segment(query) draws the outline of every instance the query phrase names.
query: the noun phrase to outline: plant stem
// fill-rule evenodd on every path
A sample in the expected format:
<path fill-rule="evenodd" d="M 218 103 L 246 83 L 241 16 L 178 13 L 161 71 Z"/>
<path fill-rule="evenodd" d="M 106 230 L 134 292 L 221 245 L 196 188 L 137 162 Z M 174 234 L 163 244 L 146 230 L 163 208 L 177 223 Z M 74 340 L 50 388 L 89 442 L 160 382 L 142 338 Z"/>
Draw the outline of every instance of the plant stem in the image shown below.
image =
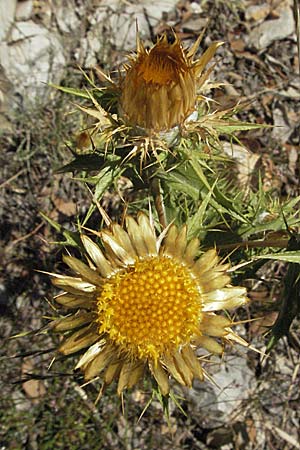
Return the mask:
<path fill-rule="evenodd" d="M 264 240 L 259 240 L 247 241 L 232 243 L 228 244 L 216 245 L 217 249 L 233 250 L 241 248 L 256 248 L 260 247 L 265 248 L 269 247 L 280 248 L 287 248 L 287 247 L 289 240 L 287 239 L 268 239 Z"/>
<path fill-rule="evenodd" d="M 152 195 L 154 200 L 154 204 L 157 212 L 159 221 L 163 229 L 167 228 L 167 224 L 165 208 L 163 196 L 160 181 L 158 178 L 153 178 L 150 183 L 150 191 Z"/>

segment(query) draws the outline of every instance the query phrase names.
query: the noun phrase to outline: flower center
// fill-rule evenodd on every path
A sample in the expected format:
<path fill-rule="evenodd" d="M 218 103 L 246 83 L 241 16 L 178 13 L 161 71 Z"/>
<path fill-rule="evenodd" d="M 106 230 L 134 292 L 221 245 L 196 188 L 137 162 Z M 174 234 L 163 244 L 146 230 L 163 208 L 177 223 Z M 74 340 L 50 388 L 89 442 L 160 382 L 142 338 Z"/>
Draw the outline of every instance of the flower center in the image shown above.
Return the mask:
<path fill-rule="evenodd" d="M 107 333 L 112 341 L 119 346 L 120 350 L 128 352 L 132 357 L 157 359 L 163 354 L 182 344 L 187 343 L 198 330 L 198 324 L 201 317 L 201 301 L 195 280 L 191 276 L 187 268 L 167 257 L 154 257 L 141 261 L 137 261 L 134 265 L 127 268 L 125 272 L 121 272 L 113 276 L 104 284 L 102 292 L 98 299 L 98 320 L 100 324 L 100 333 Z"/>
<path fill-rule="evenodd" d="M 159 44 L 151 49 L 148 55 L 143 58 L 138 68 L 138 74 L 144 79 L 146 83 L 156 83 L 160 85 L 166 85 L 173 81 L 177 83 L 179 79 L 179 73 L 187 71 L 188 69 L 183 57 L 181 48 L 177 45 L 175 48 L 170 48 L 170 45 Z"/>

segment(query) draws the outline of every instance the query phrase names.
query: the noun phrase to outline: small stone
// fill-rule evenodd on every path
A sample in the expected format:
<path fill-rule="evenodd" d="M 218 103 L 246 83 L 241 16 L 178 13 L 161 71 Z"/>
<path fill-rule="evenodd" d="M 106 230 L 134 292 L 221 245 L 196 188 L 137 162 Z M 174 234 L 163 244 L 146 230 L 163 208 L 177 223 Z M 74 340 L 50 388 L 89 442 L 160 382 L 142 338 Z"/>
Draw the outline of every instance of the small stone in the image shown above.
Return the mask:
<path fill-rule="evenodd" d="M 149 25 L 146 17 L 146 13 L 151 26 L 156 26 L 158 21 L 162 19 L 163 13 L 168 13 L 172 10 L 175 10 L 176 2 L 173 0 L 164 0 L 156 4 L 151 0 L 144 0 L 135 5 L 128 3 L 121 2 L 120 0 L 102 0 L 97 10 L 88 19 L 92 26 L 90 32 L 95 26 L 94 37 L 98 36 L 99 42 L 104 43 L 106 38 L 112 48 L 119 50 L 130 50 L 135 46 L 136 38 L 136 25 L 141 36 L 149 34 Z"/>
<path fill-rule="evenodd" d="M 66 3 L 66 4 L 59 5 L 55 8 L 54 12 L 55 16 L 58 26 L 59 30 L 64 33 L 69 33 L 77 29 L 80 29 L 80 11 L 76 14 L 75 10 Z"/>
<path fill-rule="evenodd" d="M 21 392 L 16 390 L 12 392 L 11 396 L 14 403 L 17 411 L 23 411 L 27 413 L 30 411 L 31 405 L 32 407 L 30 400 L 26 398 L 24 394 Z"/>
<path fill-rule="evenodd" d="M 11 40 L 7 43 L 0 43 L 0 58 L 7 78 L 12 82 L 15 87 L 15 91 L 23 95 L 25 100 L 33 97 L 45 89 L 45 83 L 51 82 L 58 82 L 63 73 L 66 62 L 64 55 L 64 50 L 57 34 L 49 31 L 43 26 L 30 20 L 23 22 L 17 22 L 11 31 Z M 30 92 L 30 96 L 26 95 L 26 91 L 29 87 Z"/>
<path fill-rule="evenodd" d="M 249 6 L 246 10 L 245 15 L 246 20 L 260 21 L 266 18 L 270 12 L 271 8 L 267 3 L 265 3 L 261 5 L 253 5 Z"/>
<path fill-rule="evenodd" d="M 298 158 L 300 157 L 298 150 L 297 151 L 296 147 L 291 147 L 288 152 L 289 166 L 290 171 L 294 174 L 296 173 L 297 165 Z"/>
<path fill-rule="evenodd" d="M 193 14 L 198 14 L 202 13 L 203 9 L 199 3 L 195 2 L 191 2 L 190 4 L 190 8 Z"/>
<path fill-rule="evenodd" d="M 189 30 L 195 32 L 199 32 L 199 31 L 204 29 L 207 24 L 207 20 L 204 18 L 198 17 L 196 18 L 192 18 L 186 21 L 184 25 L 185 30 Z"/>
<path fill-rule="evenodd" d="M 31 0 L 25 0 L 27 1 L 22 1 L 17 3 L 15 17 L 17 21 L 21 21 L 28 20 L 30 19 L 33 11 L 33 1 Z"/>
<path fill-rule="evenodd" d="M 13 23 L 15 14 L 16 6 L 16 0 L 2 1 L 4 0 L 0 1 L 0 41 L 4 39 L 6 36 L 10 28 Z"/>
<path fill-rule="evenodd" d="M 293 99 L 295 100 L 299 100 L 300 98 L 300 81 L 297 76 L 288 84 L 290 85 L 285 88 L 286 89 L 281 89 L 279 92 L 280 95 L 284 97 Z"/>
<path fill-rule="evenodd" d="M 278 19 L 271 20 L 267 20 L 252 30 L 249 36 L 249 43 L 257 49 L 260 50 L 267 48 L 272 42 L 284 39 L 290 35 L 294 32 L 294 19 L 292 10 L 289 6 L 285 6 L 285 7 L 279 10 L 280 15 Z"/>
<path fill-rule="evenodd" d="M 230 419 L 232 413 L 237 410 L 243 399 L 247 398 L 254 382 L 254 374 L 247 364 L 247 359 L 246 350 L 240 349 L 245 353 L 243 357 L 237 355 L 227 360 L 220 360 L 215 356 L 215 372 L 213 375 L 214 384 L 204 384 L 197 380 L 194 381 L 192 389 L 184 391 L 185 395 L 194 403 L 195 408 L 203 414 L 204 420 L 204 427 L 209 428 L 214 428 L 219 427 L 222 423 L 226 424 Z"/>
<path fill-rule="evenodd" d="M 144 6 L 147 10 L 149 16 L 153 21 L 153 23 L 162 19 L 163 15 L 163 13 L 168 13 L 176 8 L 177 1 L 171 0 L 162 0 L 158 2 L 154 2 L 151 0 L 144 0 Z"/>
<path fill-rule="evenodd" d="M 274 127 L 272 131 L 272 138 L 278 142 L 284 143 L 287 142 L 289 138 L 293 131 L 293 128 L 287 123 L 285 119 L 285 115 L 281 109 L 277 108 L 278 109 L 274 109 L 273 114 Z"/>

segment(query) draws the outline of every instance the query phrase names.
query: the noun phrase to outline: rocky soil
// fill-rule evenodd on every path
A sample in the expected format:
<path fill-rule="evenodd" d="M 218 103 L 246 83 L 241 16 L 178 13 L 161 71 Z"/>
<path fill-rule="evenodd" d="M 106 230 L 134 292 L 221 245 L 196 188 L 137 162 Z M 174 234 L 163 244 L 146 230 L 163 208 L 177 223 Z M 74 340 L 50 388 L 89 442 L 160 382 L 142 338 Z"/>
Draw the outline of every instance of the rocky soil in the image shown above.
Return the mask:
<path fill-rule="evenodd" d="M 48 371 L 53 354 L 42 351 L 55 347 L 55 338 L 43 334 L 10 340 L 12 335 L 40 328 L 52 312 L 47 300 L 54 294 L 48 278 L 36 270 L 53 271 L 59 265 L 61 248 L 49 243 L 60 238 L 41 218 L 41 211 L 64 226 L 75 229 L 77 216 L 85 214 L 90 194 L 67 176 L 55 174 L 55 169 L 70 158 L 66 145 L 80 125 L 80 117 L 74 113 L 70 99 L 50 88 L 48 83 L 79 86 L 82 78 L 79 67 L 88 71 L 96 65 L 107 71 L 116 69 L 135 47 L 136 25 L 142 38 L 149 42 L 168 27 L 173 27 L 185 44 L 190 45 L 206 25 L 207 29 L 202 50 L 212 41 L 221 40 L 226 43 L 219 49 L 214 76 L 226 85 L 215 92 L 215 99 L 224 105 L 240 100 L 251 99 L 242 119 L 275 125 L 269 130 L 250 132 L 240 137 L 243 145 L 248 148 L 247 162 L 251 170 L 261 171 L 264 188 L 283 198 L 299 195 L 299 104 L 300 92 L 299 63 L 292 1 L 220 0 L 216 1 L 162 0 L 45 0 L 0 0 L 0 222 L 0 252 L 2 265 L 0 275 L 0 334 L 3 344 L 1 350 L 0 449 L 10 449 L 163 449 L 300 449 L 299 344 L 292 346 L 283 341 L 269 358 L 263 360 L 257 353 L 239 351 L 223 361 L 215 361 L 215 385 L 196 383 L 193 390 L 184 393 L 187 400 L 181 403 L 186 415 L 174 407 L 167 422 L 155 400 L 140 420 L 136 420 L 149 400 L 143 390 L 127 396 L 125 414 L 121 413 L 120 403 L 112 391 L 97 407 L 92 403 L 97 393 L 94 386 L 81 387 L 80 382 L 72 373 L 72 361 L 59 361 Z M 263 350 L 265 342 L 262 330 L 275 318 L 272 306 L 277 299 L 272 271 L 285 268 L 265 265 L 264 286 L 252 292 L 252 308 L 256 308 L 256 316 L 264 316 L 260 326 L 240 327 L 244 337 Z M 115 193 L 108 193 L 104 201 L 109 208 L 114 209 Z M 235 155 L 240 165 L 246 162 L 237 145 Z"/>

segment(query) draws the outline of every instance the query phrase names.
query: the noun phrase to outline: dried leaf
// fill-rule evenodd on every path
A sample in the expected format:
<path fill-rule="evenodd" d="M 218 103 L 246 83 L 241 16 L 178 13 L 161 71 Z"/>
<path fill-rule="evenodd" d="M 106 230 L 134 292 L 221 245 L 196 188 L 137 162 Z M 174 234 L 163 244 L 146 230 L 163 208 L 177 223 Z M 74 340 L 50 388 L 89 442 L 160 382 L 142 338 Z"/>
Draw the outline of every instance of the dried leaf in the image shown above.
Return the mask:
<path fill-rule="evenodd" d="M 57 210 L 68 217 L 75 215 L 77 210 L 76 205 L 77 204 L 72 201 L 66 201 L 60 197 L 53 197 L 52 200 Z"/>

